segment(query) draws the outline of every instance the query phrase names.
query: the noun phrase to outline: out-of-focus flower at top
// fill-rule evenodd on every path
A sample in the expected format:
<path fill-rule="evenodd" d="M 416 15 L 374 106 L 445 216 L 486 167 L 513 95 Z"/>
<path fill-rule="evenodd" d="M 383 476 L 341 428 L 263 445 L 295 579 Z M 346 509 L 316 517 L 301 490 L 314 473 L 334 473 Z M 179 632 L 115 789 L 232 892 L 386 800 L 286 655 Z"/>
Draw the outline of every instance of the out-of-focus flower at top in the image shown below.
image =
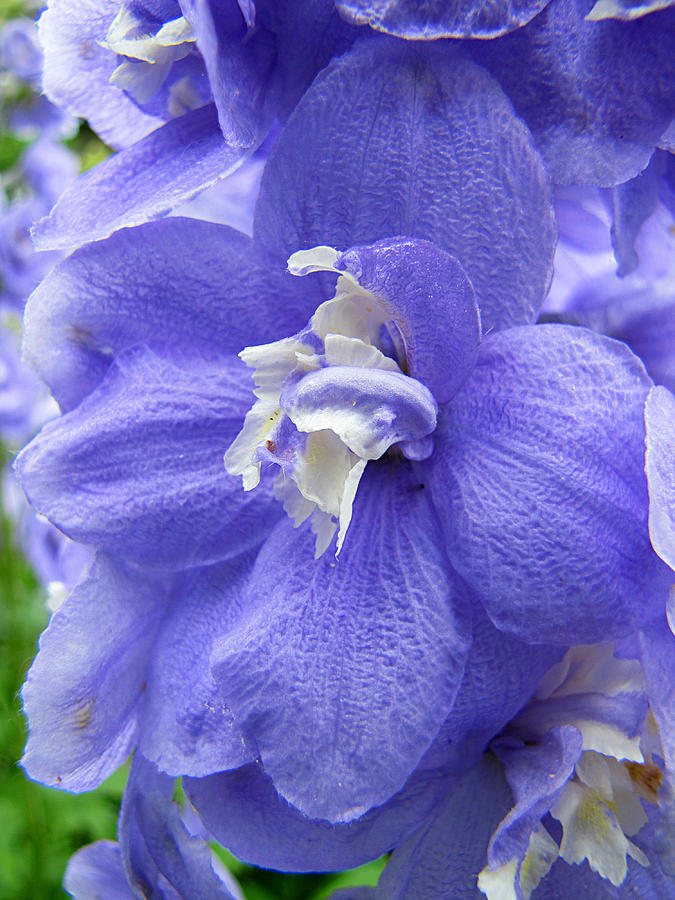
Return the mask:
<path fill-rule="evenodd" d="M 280 795 L 307 816 L 348 823 L 400 790 L 453 710 L 471 646 L 470 590 L 473 589 L 498 630 L 519 640 L 562 644 L 618 637 L 663 611 L 669 578 L 649 542 L 643 403 L 653 382 L 624 345 L 579 328 L 532 325 L 548 286 L 554 244 L 551 199 L 545 172 L 528 133 L 490 76 L 454 45 L 415 45 L 372 37 L 333 63 L 313 84 L 284 128 L 266 166 L 251 240 L 224 226 L 170 218 L 91 243 L 61 263 L 34 294 L 27 309 L 25 351 L 65 411 L 19 455 L 16 468 L 35 507 L 70 536 L 105 552 L 53 618 L 23 693 L 32 729 L 24 763 L 31 776 L 76 790 L 94 785 L 135 746 L 167 773 L 200 777 L 258 762 Z M 278 466 L 264 466 L 259 486 L 249 493 L 222 460 L 254 402 L 248 374 L 236 355 L 242 348 L 277 343 L 257 353 L 271 361 L 270 381 L 297 435 L 260 436 L 287 450 L 306 501 L 346 525 L 348 489 L 356 479 L 336 472 L 335 452 L 363 469 L 338 560 L 328 551 L 315 560 L 315 539 L 307 523 L 295 528 L 272 493 Z M 291 276 L 285 263 L 298 249 L 337 247 L 319 254 L 322 267 L 337 269 L 350 300 L 324 304 L 335 292 L 335 272 Z M 304 450 L 320 431 L 331 446 L 322 466 Z M 104 646 L 91 614 L 92 596 L 110 624 Z M 316 256 L 293 257 L 293 268 L 316 263 Z M 479 350 L 478 301 L 485 335 Z M 303 491 L 317 473 L 320 491 Z"/>
<path fill-rule="evenodd" d="M 320 67 L 349 46 L 359 30 L 341 20 L 331 0 L 269 0 L 254 4 L 205 0 L 164 0 L 154 3 L 96 0 L 86 10 L 65 0 L 51 0 L 39 23 L 45 53 L 44 88 L 49 98 L 86 119 L 106 142 L 123 150 L 80 179 L 35 233 L 39 247 L 70 249 L 89 240 L 104 238 L 118 228 L 138 224 L 167 213 L 180 203 L 234 171 L 267 135 L 276 117 L 284 121 Z"/>
<path fill-rule="evenodd" d="M 623 183 L 641 173 L 675 117 L 675 10 L 668 8 L 630 22 L 610 20 L 587 21 L 594 0 L 553 0 L 528 25 L 498 39 L 471 42 L 471 50 L 477 60 L 489 68 L 531 130 L 555 184 L 611 186 Z"/>

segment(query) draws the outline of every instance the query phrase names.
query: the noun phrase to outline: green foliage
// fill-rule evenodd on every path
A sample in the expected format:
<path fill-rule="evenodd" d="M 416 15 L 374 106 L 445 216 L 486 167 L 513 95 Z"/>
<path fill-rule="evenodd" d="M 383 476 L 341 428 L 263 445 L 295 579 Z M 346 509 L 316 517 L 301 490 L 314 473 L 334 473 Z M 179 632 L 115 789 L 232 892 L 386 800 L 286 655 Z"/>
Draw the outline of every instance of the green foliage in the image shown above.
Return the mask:
<path fill-rule="evenodd" d="M 21 139 L 9 133 L 0 135 L 0 172 L 3 172 L 13 167 L 18 161 L 21 155 L 30 142 Z"/>
<path fill-rule="evenodd" d="M 81 173 L 87 171 L 107 158 L 112 152 L 89 127 L 84 120 L 75 135 L 64 143 L 79 156 Z"/>
<path fill-rule="evenodd" d="M 27 4 L 22 0 L 0 0 L 0 27 L 6 22 L 18 17 L 29 15 L 26 8 Z"/>
<path fill-rule="evenodd" d="M 212 848 L 232 874 L 237 878 L 247 900 L 325 900 L 338 888 L 364 885 L 375 886 L 387 860 L 386 856 L 357 868 L 341 873 L 324 875 L 320 874 L 294 875 L 259 869 L 246 865 L 221 846 L 213 843 Z"/>
<path fill-rule="evenodd" d="M 35 651 L 37 636 L 48 619 L 43 593 L 28 564 L 16 547 L 8 519 L 3 513 L 1 521 L 0 570 L 0 823 L 0 896 L 5 900 L 47 900 L 66 896 L 60 886 L 68 857 L 82 845 L 103 838 L 115 838 L 118 808 L 126 776 L 124 771 L 118 772 L 94 793 L 76 796 L 48 789 L 29 781 L 17 764 L 25 739 L 25 726 L 20 704 L 19 689 Z"/>

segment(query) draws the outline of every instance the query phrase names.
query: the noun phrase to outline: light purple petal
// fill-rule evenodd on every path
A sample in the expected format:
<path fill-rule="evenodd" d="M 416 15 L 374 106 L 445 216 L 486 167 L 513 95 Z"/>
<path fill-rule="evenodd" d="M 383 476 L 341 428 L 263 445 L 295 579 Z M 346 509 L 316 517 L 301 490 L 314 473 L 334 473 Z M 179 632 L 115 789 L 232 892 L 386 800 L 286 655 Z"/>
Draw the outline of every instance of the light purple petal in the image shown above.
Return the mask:
<path fill-rule="evenodd" d="M 613 223 L 611 233 L 615 256 L 617 260 L 617 274 L 621 277 L 625 277 L 637 268 L 639 260 L 634 244 L 643 224 L 656 207 L 661 171 L 661 156 L 656 152 L 647 168 L 633 179 L 614 188 L 611 192 Z"/>
<path fill-rule="evenodd" d="M 513 793 L 514 805 L 495 832 L 490 842 L 488 861 L 491 868 L 495 869 L 515 858 L 522 864 L 527 853 L 531 836 L 543 817 L 549 812 L 567 783 L 574 774 L 576 764 L 582 753 L 582 734 L 576 727 L 568 726 L 556 727 L 539 742 L 519 745 L 507 740 L 494 742 L 493 748 L 505 768 L 505 776 Z"/>
<path fill-rule="evenodd" d="M 489 67 L 531 130 L 555 183 L 613 186 L 633 178 L 646 167 L 657 143 L 675 114 L 675 56 L 672 51 L 675 34 L 675 10 L 665 10 L 631 22 L 608 20 L 597 22 L 585 20 L 594 0 L 554 0 L 524 28 L 496 41 L 474 42 L 471 48 L 476 60 Z"/>
<path fill-rule="evenodd" d="M 126 878 L 119 843 L 107 840 L 102 840 L 84 847 L 75 853 L 69 861 L 64 878 L 64 890 L 77 900 L 90 900 L 99 896 L 103 900 L 133 900 L 134 896 Z"/>
<path fill-rule="evenodd" d="M 546 6 L 548 0 L 502 0 L 498 2 L 487 2 L 483 0 L 474 0 L 468 3 L 448 2 L 444 0 L 366 0 L 338 0 L 338 7 L 348 20 L 360 24 L 367 24 L 380 31 L 410 39 L 434 39 L 446 37 L 496 37 L 525 24 Z"/>
<path fill-rule="evenodd" d="M 148 656 L 165 600 L 165 592 L 161 582 L 99 555 L 86 576 L 52 618 L 40 641 L 38 654 L 29 672 L 22 693 L 24 708 L 29 721 L 29 736 L 22 763 L 29 776 L 50 786 L 78 792 L 95 788 L 124 761 L 133 748 Z"/>
<path fill-rule="evenodd" d="M 183 13 L 194 28 L 197 45 L 204 61 L 218 114 L 221 130 L 226 141 L 234 147 L 253 148 L 258 144 L 270 126 L 273 118 L 273 105 L 270 101 L 269 84 L 273 77 L 276 53 L 273 42 L 259 33 L 249 31 L 249 26 L 236 0 L 182 0 Z"/>
<path fill-rule="evenodd" d="M 239 891 L 233 893 L 213 869 L 211 853 L 205 839 L 190 834 L 181 818 L 179 807 L 171 799 L 174 783 L 172 779 L 162 775 L 138 753 L 134 759 L 123 799 L 120 821 L 120 842 L 126 870 L 135 895 L 161 900 L 242 900 Z"/>
<path fill-rule="evenodd" d="M 477 875 L 485 864 L 488 843 L 492 833 L 511 805 L 511 795 L 503 776 L 500 763 L 491 755 L 485 755 L 478 765 L 448 788 L 447 796 L 423 827 L 395 850 L 387 867 L 381 875 L 373 900 L 446 900 L 479 900 L 482 896 L 477 888 Z"/>
<path fill-rule="evenodd" d="M 237 433 L 250 402 L 250 383 L 245 369 L 235 358 L 210 365 L 192 358 L 177 366 L 140 345 L 117 357 L 100 386 L 74 410 L 47 424 L 16 460 L 16 468 L 25 491 L 35 508 L 72 539 L 106 550 L 152 568 L 178 569 L 230 558 L 260 543 L 282 512 L 269 485 L 249 494 L 224 470 L 223 455 Z"/>
<path fill-rule="evenodd" d="M 305 279 L 293 278 L 256 249 L 251 239 L 225 226 L 174 217 L 117 233 L 107 240 L 81 248 L 55 269 L 28 301 L 24 322 L 24 359 L 47 382 L 62 408 L 72 408 L 99 383 L 115 355 L 141 342 L 171 356 L 197 355 L 216 362 L 248 345 L 269 341 L 300 331 L 324 297 Z"/>
<path fill-rule="evenodd" d="M 363 41 L 333 63 L 315 80 L 279 137 L 263 177 L 253 231 L 281 262 L 297 250 L 319 245 L 347 248 L 397 235 L 431 240 L 458 259 L 475 289 L 484 329 L 533 321 L 550 281 L 555 232 L 547 177 L 527 131 L 514 114 L 497 83 L 453 45 L 421 45 L 376 38 Z"/>
<path fill-rule="evenodd" d="M 237 770 L 201 779 L 185 779 L 184 787 L 204 823 L 217 839 L 241 859 L 251 864 L 287 871 L 332 871 L 355 867 L 386 852 L 423 824 L 447 789 L 447 780 L 437 771 L 413 774 L 402 790 L 384 804 L 352 822 L 332 824 L 322 819 L 309 819 L 279 796 L 260 765 L 249 765 Z"/>
<path fill-rule="evenodd" d="M 33 234 L 37 250 L 59 249 L 70 250 L 82 244 L 107 237 L 120 228 L 142 224 L 165 214 L 182 202 L 231 173 L 245 160 L 249 150 L 227 144 L 221 135 L 214 106 L 207 105 L 170 121 L 146 137 L 104 161 L 82 176 L 62 194 L 50 215 L 35 226 Z"/>
<path fill-rule="evenodd" d="M 464 598 L 451 589 L 447 564 L 425 495 L 404 460 L 383 460 L 367 466 L 355 503 L 354 514 L 340 558 L 313 558 L 314 540 L 308 526 L 294 532 L 289 521 L 281 523 L 264 546 L 256 564 L 241 621 L 216 646 L 213 671 L 239 726 L 257 743 L 264 767 L 280 794 L 308 816 L 348 822 L 399 791 L 450 710 L 460 682 L 469 644 Z"/>
<path fill-rule="evenodd" d="M 480 340 L 480 316 L 472 287 L 457 260 L 429 242 L 402 239 L 379 242 L 369 247 L 353 248 L 340 255 L 335 267 L 353 275 L 360 285 L 384 300 L 405 342 L 409 375 L 425 384 L 439 403 L 448 401 L 470 373 L 477 357 Z"/>
<path fill-rule="evenodd" d="M 480 595 L 495 625 L 526 640 L 560 643 L 587 643 L 628 633 L 660 608 L 668 591 L 667 571 L 652 551 L 647 532 L 648 502 L 644 472 L 644 402 L 651 383 L 638 359 L 624 345 L 580 328 L 558 325 L 539 325 L 511 330 L 485 339 L 473 374 L 439 417 L 434 454 L 426 463 L 433 499 L 446 533 L 451 560 L 456 569 Z"/>
<path fill-rule="evenodd" d="M 148 667 L 139 741 L 140 752 L 168 774 L 200 776 L 235 768 L 255 759 L 255 751 L 248 745 L 219 693 L 211 671 L 210 656 L 217 635 L 229 630 L 240 611 L 248 573 L 254 561 L 253 554 L 245 554 L 230 562 L 185 573 L 173 588 L 171 599 L 156 635 Z"/>
<path fill-rule="evenodd" d="M 479 601 L 474 598 L 472 602 L 472 632 L 473 640 L 459 692 L 452 710 L 420 764 L 420 768 L 431 769 L 436 766 L 443 766 L 449 772 L 462 772 L 472 766 L 491 740 L 518 712 L 534 694 L 543 675 L 565 653 L 564 648 L 541 644 L 527 644 L 506 633 L 497 630 L 487 617 Z"/>
<path fill-rule="evenodd" d="M 120 89 L 110 83 L 110 78 L 117 65 L 117 55 L 99 45 L 98 41 L 105 40 L 109 28 L 120 7 L 119 0 L 79 0 L 76 5 L 69 0 L 51 0 L 39 21 L 39 33 L 44 52 L 43 89 L 51 101 L 58 106 L 65 106 L 72 115 L 86 118 L 104 141 L 115 147 L 125 147 L 138 140 L 163 123 L 161 118 L 147 115 Z"/>
<path fill-rule="evenodd" d="M 645 466 L 649 487 L 649 531 L 653 547 L 658 554 L 671 568 L 675 570 L 675 397 L 665 387 L 657 386 L 650 391 L 645 407 L 646 435 L 646 462 Z"/>

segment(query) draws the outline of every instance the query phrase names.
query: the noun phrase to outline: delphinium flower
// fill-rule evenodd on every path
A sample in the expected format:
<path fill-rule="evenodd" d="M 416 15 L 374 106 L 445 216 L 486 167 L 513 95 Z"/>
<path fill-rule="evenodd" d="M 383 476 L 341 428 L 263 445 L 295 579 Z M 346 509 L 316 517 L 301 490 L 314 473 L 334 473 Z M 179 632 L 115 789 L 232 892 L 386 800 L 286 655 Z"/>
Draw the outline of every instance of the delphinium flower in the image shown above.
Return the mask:
<path fill-rule="evenodd" d="M 61 138 L 72 135 L 74 124 L 71 119 L 43 98 L 36 98 L 39 83 L 41 56 L 35 23 L 28 20 L 20 19 L 7 22 L 0 33 L 0 76 L 3 82 L 2 115 L 3 130 L 28 143 L 13 165 L 2 173 L 0 200 L 0 303 L 21 309 L 27 297 L 62 254 L 57 252 L 35 253 L 30 237 L 30 225 L 50 211 L 59 196 L 77 175 L 78 163 L 76 156 L 61 143 Z"/>
<path fill-rule="evenodd" d="M 453 785 L 422 827 L 395 851 L 376 888 L 336 894 L 343 900 L 405 900 L 409 898 L 499 898 L 555 900 L 571 896 L 664 898 L 673 896 L 673 854 L 671 836 L 673 813 L 673 737 L 672 679 L 675 639 L 662 618 L 647 629 L 620 642 L 573 647 L 545 674 L 534 696 L 491 743 L 481 763 Z"/>
<path fill-rule="evenodd" d="M 120 842 L 100 841 L 81 849 L 70 859 L 64 880 L 64 889 L 77 900 L 90 900 L 93 896 L 105 900 L 131 900 L 136 896 L 152 897 L 158 900 L 177 900 L 191 898 L 207 900 L 245 900 L 237 883 L 207 845 L 207 835 L 188 807 L 184 812 L 172 797 L 173 780 L 158 773 L 155 768 L 137 756 L 131 769 L 120 815 Z"/>
<path fill-rule="evenodd" d="M 543 671 L 572 644 L 616 640 L 662 619 L 672 575 L 657 538 L 671 427 L 652 402 L 650 500 L 645 472 L 645 399 L 666 403 L 637 358 L 624 346 L 585 329 L 535 323 L 548 285 L 554 240 L 549 180 L 616 184 L 637 174 L 672 119 L 671 12 L 635 22 L 584 24 L 583 9 L 555 0 L 523 29 L 483 45 L 419 44 L 370 35 L 318 77 L 280 135 L 263 177 L 252 240 L 227 228 L 174 218 L 123 231 L 74 253 L 37 289 L 27 313 L 26 356 L 48 382 L 64 413 L 23 452 L 17 465 L 32 502 L 71 537 L 97 548 L 96 560 L 49 625 L 23 694 L 32 729 L 23 764 L 33 777 L 74 791 L 94 787 L 135 748 L 135 771 L 159 772 L 167 796 L 177 775 L 212 834 L 250 861 L 299 871 L 355 865 L 403 842 L 448 802 L 461 804 L 466 784 L 491 783 L 483 768 L 464 774 L 534 692 Z M 91 57 L 116 66 L 135 111 L 168 101 L 191 54 L 203 66 L 224 126 L 223 33 L 210 16 L 233 14 L 250 47 L 268 60 L 265 29 L 278 40 L 279 65 L 271 82 L 297 85 L 282 118 L 318 68 L 281 51 L 304 7 L 265 3 L 253 29 L 253 5 L 165 4 L 150 34 L 127 17 L 141 8 L 114 4 Z M 67 247 L 157 215 L 225 169 L 214 107 L 205 106 L 165 122 L 72 192 L 42 230 L 42 242 Z M 186 897 L 191 892 L 155 860 L 152 875 L 134 875 L 135 824 L 122 813 L 119 854 L 133 887 L 165 880 Z M 525 75 L 545 69 L 577 33 L 582 37 L 579 69 L 535 81 Z M 139 98 L 154 63 L 135 55 L 146 38 L 168 52 L 157 93 Z M 141 845 L 172 829 L 164 813 L 147 817 Z M 535 136 L 517 117 L 499 85 L 469 54 L 491 66 Z M 263 133 L 270 119 L 247 105 L 245 121 Z M 611 41 L 626 64 L 618 75 L 602 50 Z M 236 161 L 256 143 L 235 138 Z M 488 821 L 477 872 L 497 822 Z M 190 859 L 211 868 L 203 847 Z M 337 51 L 330 29 L 324 61 Z M 181 41 L 162 43 L 180 24 Z M 254 375 L 255 392 L 236 353 Z"/>
<path fill-rule="evenodd" d="M 350 45 L 358 30 L 340 19 L 331 0 L 267 0 L 263 3 L 214 2 L 166 0 L 153 4 L 115 0 L 99 0 L 84 9 L 65 0 L 51 0 L 39 23 L 45 54 L 44 84 L 48 97 L 88 120 L 102 139 L 121 151 L 81 178 L 36 232 L 38 247 L 67 249 L 106 236 L 119 227 L 138 224 L 161 215 L 234 170 L 266 137 L 275 118 L 285 119 L 319 68 Z"/>
<path fill-rule="evenodd" d="M 282 807 L 298 828 L 310 819 L 331 845 L 336 827 L 353 834 L 357 851 L 374 856 L 402 840 L 423 814 L 411 805 L 425 792 L 410 786 L 405 818 L 394 801 L 453 712 L 452 751 L 474 730 L 473 713 L 457 706 L 481 620 L 505 640 L 561 645 L 621 637 L 663 612 L 670 577 L 649 543 L 643 408 L 652 382 L 627 347 L 580 328 L 533 324 L 548 286 L 554 239 L 549 186 L 529 134 L 491 77 L 452 45 L 416 46 L 373 37 L 333 63 L 309 90 L 282 132 L 265 169 L 252 240 L 220 226 L 173 218 L 127 230 L 75 252 L 33 294 L 26 316 L 26 354 L 50 385 L 64 412 L 23 453 L 16 464 L 32 502 L 68 535 L 100 550 L 89 573 L 53 618 L 23 692 L 31 728 L 24 764 L 32 777 L 73 790 L 92 788 L 133 749 L 169 775 L 242 779 L 262 809 Z M 246 370 L 235 356 L 242 348 L 257 368 L 258 402 L 270 403 L 271 429 L 249 444 L 249 467 L 263 469 L 256 489 L 227 474 L 247 410 L 256 404 Z M 483 752 L 480 744 L 448 766 L 449 776 Z M 307 511 L 313 517 L 296 528 L 274 495 L 274 482 L 296 521 Z M 219 793 L 198 800 L 196 786 L 190 795 L 200 813 Z M 274 835 L 257 862 L 273 864 Z M 391 801 L 389 822 L 370 811 Z"/>
<path fill-rule="evenodd" d="M 7 22 L 0 33 L 0 76 L 3 88 L 2 118 L 8 134 L 27 144 L 16 160 L 1 176 L 0 221 L 0 437 L 5 445 L 16 450 L 59 411 L 43 384 L 19 359 L 20 317 L 26 298 L 63 254 L 59 251 L 35 253 L 30 236 L 30 226 L 38 219 L 48 213 L 61 193 L 77 177 L 78 159 L 60 140 L 71 135 L 76 124 L 69 116 L 38 95 L 41 69 L 41 52 L 35 22 L 21 18 Z M 54 603 L 79 579 L 90 551 L 71 541 L 44 520 L 40 520 L 29 507 L 10 473 L 6 471 L 3 475 L 3 510 L 13 521 L 19 542 Z"/>
<path fill-rule="evenodd" d="M 577 189 L 567 189 L 556 200 L 557 217 L 560 228 L 560 238 L 556 253 L 555 274 L 549 295 L 542 311 L 546 318 L 584 325 L 624 341 L 640 356 L 654 380 L 672 389 L 675 384 L 675 233 L 669 180 L 660 174 L 647 172 L 640 176 L 641 185 L 630 184 L 614 190 L 609 196 Z M 634 203 L 626 202 L 642 185 L 646 195 L 637 194 Z M 612 211 L 623 211 L 618 220 L 612 222 Z M 657 202 L 659 191 L 666 202 Z"/>

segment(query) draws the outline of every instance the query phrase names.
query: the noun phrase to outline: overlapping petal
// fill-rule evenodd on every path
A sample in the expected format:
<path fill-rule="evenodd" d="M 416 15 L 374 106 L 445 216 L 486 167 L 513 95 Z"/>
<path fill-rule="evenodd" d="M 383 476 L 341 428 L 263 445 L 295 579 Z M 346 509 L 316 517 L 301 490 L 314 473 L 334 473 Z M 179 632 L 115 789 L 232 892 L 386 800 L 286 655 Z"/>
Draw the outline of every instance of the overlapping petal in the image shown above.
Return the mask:
<path fill-rule="evenodd" d="M 87 900 L 92 897 L 100 896 L 110 900 L 131 900 L 134 896 L 128 883 L 124 869 L 120 847 L 115 841 L 103 840 L 82 848 L 69 860 L 64 879 L 64 890 L 77 900 Z"/>
<path fill-rule="evenodd" d="M 45 426 L 14 464 L 32 504 L 72 539 L 103 549 L 149 567 L 177 569 L 226 559 L 259 544 L 282 512 L 269 485 L 247 495 L 223 468 L 223 453 L 235 437 L 249 402 L 249 378 L 238 360 L 232 358 L 214 366 L 192 359 L 180 366 L 157 355 L 142 345 L 117 356 L 99 387 L 76 408 Z"/>
<path fill-rule="evenodd" d="M 146 114 L 118 87 L 109 82 L 117 63 L 116 55 L 98 44 L 97 39 L 103 39 L 120 6 L 118 0 L 84 0 L 75 6 L 68 0 L 51 0 L 39 23 L 40 38 L 44 51 L 43 88 L 53 104 L 65 107 L 73 114 L 87 119 L 104 141 L 117 148 L 128 146 L 162 124 L 161 117 Z"/>
<path fill-rule="evenodd" d="M 120 821 L 120 843 L 126 871 L 135 896 L 142 895 L 160 898 L 199 898 L 203 900 L 241 900 L 241 892 L 233 885 L 234 891 L 214 871 L 209 847 L 203 837 L 191 835 L 181 818 L 179 807 L 172 801 L 173 779 L 161 774 L 138 753 L 134 760 L 123 800 Z"/>
<path fill-rule="evenodd" d="M 490 836 L 510 805 L 511 795 L 502 774 L 500 765 L 494 757 L 486 755 L 475 767 L 452 785 L 443 801 L 424 826 L 396 849 L 373 894 L 373 900 L 438 900 L 449 896 L 456 900 L 476 900 L 480 897 L 476 883 L 478 873 L 484 864 L 486 849 Z"/>
<path fill-rule="evenodd" d="M 50 215 L 35 226 L 34 236 L 37 249 L 71 249 L 88 242 L 105 238 L 120 228 L 138 225 L 163 215 L 198 192 L 230 174 L 245 160 L 250 150 L 225 143 L 219 127 L 215 107 L 209 104 L 168 122 L 131 146 L 110 157 L 82 176 L 62 194 Z"/>
<path fill-rule="evenodd" d="M 386 38 L 365 40 L 332 64 L 314 81 L 280 136 L 263 178 L 253 232 L 282 262 L 297 249 L 321 245 L 345 248 L 376 241 L 387 235 L 403 235 L 431 240 L 458 259 L 475 289 L 484 329 L 533 321 L 549 283 L 555 235 L 547 178 L 528 132 L 512 111 L 498 84 L 453 45 L 410 45 Z"/>
<path fill-rule="evenodd" d="M 327 554 L 315 562 L 312 535 L 307 527 L 294 532 L 289 521 L 280 523 L 262 550 L 254 569 L 241 620 L 216 646 L 213 672 L 243 732 L 256 741 L 264 768 L 280 794 L 310 817 L 347 822 L 387 799 L 402 787 L 452 706 L 461 678 L 469 645 L 466 599 L 453 589 L 446 560 L 427 498 L 404 461 L 369 463 L 356 498 L 354 518 L 338 561 Z"/>
<path fill-rule="evenodd" d="M 75 791 L 89 790 L 98 785 L 124 761 L 133 748 L 147 662 L 165 601 L 166 589 L 161 580 L 150 578 L 132 568 L 121 566 L 104 555 L 94 561 L 88 574 L 52 618 L 49 626 L 40 639 L 39 652 L 28 674 L 22 694 L 30 730 L 22 764 L 30 776 L 48 785 Z"/>
<path fill-rule="evenodd" d="M 276 50 L 271 36 L 266 39 L 259 34 L 247 41 L 251 23 L 247 22 L 237 0 L 182 0 L 181 5 L 184 14 L 193 27 L 197 44 L 203 58 L 214 99 L 223 136 L 232 147 L 251 148 L 258 144 L 271 124 L 273 112 L 268 82 L 273 78 Z"/>
<path fill-rule="evenodd" d="M 495 625 L 525 639 L 558 643 L 584 643 L 628 633 L 661 608 L 667 593 L 668 576 L 648 540 L 646 482 L 643 469 L 643 407 L 651 383 L 638 359 L 623 345 L 581 329 L 553 324 L 512 330 L 485 338 L 474 373 L 442 414 L 434 436 L 436 452 L 426 464 L 434 502 L 446 532 L 451 559 L 458 572 L 479 592 Z"/>
<path fill-rule="evenodd" d="M 555 183 L 610 186 L 630 180 L 646 167 L 657 143 L 675 115 L 675 58 L 672 51 L 675 34 L 675 10 L 663 10 L 632 22 L 586 20 L 594 0 L 554 0 L 524 28 L 497 40 L 472 45 L 474 58 L 488 66 L 531 129 Z"/>
<path fill-rule="evenodd" d="M 444 0 L 425 0 L 421 3 L 412 0 L 338 0 L 338 9 L 351 21 L 361 24 L 367 24 L 376 29 L 400 37 L 412 39 L 434 39 L 446 37 L 463 38 L 478 37 L 485 38 L 498 36 L 524 25 L 547 5 L 548 0 L 503 0 L 497 3 L 478 0 L 463 3 Z"/>
<path fill-rule="evenodd" d="M 238 728 L 213 679 L 209 660 L 217 634 L 230 628 L 240 611 L 241 598 L 252 562 L 251 555 L 176 576 L 154 576 L 99 553 L 84 579 L 54 614 L 24 688 L 23 699 L 31 730 L 23 762 L 28 774 L 52 786 L 78 791 L 94 788 L 118 766 L 135 747 L 168 773 L 200 776 L 241 766 L 255 759 L 255 751 Z"/>
<path fill-rule="evenodd" d="M 142 723 L 138 743 L 140 752 L 163 771 L 173 775 L 199 776 L 237 767 L 254 760 L 256 754 L 237 726 L 217 687 L 211 670 L 210 657 L 217 636 L 229 630 L 241 613 L 241 605 L 255 554 L 249 553 L 227 562 L 187 572 L 175 580 L 170 599 L 156 633 L 146 672 Z"/>
<path fill-rule="evenodd" d="M 328 64 L 332 58 L 343 53 L 364 30 L 349 24 L 342 19 L 335 7 L 334 0 L 256 0 L 256 17 L 259 24 L 274 34 L 277 51 L 277 76 L 273 87 L 277 96 L 277 109 L 279 118 L 285 120 L 310 84 L 316 74 Z"/>
<path fill-rule="evenodd" d="M 473 289 L 457 260 L 429 242 L 399 239 L 382 241 L 368 247 L 352 248 L 339 256 L 335 269 L 350 273 L 361 286 L 383 300 L 404 339 L 408 374 L 428 387 L 438 402 L 447 402 L 469 375 L 477 357 L 481 334 L 481 321 Z"/>
<path fill-rule="evenodd" d="M 613 216 L 612 241 L 617 262 L 617 275 L 624 277 L 636 269 L 639 259 L 634 246 L 637 237 L 644 222 L 653 211 L 658 199 L 658 192 L 661 169 L 661 157 L 657 151 L 644 171 L 626 183 L 614 188 L 611 195 Z"/>
<path fill-rule="evenodd" d="M 472 643 L 460 688 L 452 710 L 420 763 L 420 769 L 444 768 L 446 772 L 459 773 L 471 767 L 485 749 L 488 743 L 522 707 L 534 693 L 543 675 L 564 652 L 564 648 L 547 644 L 526 644 L 509 634 L 496 629 L 485 613 L 478 599 L 474 597 L 472 601 Z"/>
<path fill-rule="evenodd" d="M 316 292 L 302 279 L 292 278 L 268 260 L 249 238 L 228 227 L 189 219 L 173 218 L 118 232 L 105 241 L 82 247 L 57 267 L 30 298 L 25 312 L 24 359 L 46 381 L 62 408 L 72 408 L 100 382 L 115 354 L 142 342 L 166 355 L 193 356 L 217 361 L 241 351 L 242 347 L 296 332 L 305 324 L 317 305 Z"/>
<path fill-rule="evenodd" d="M 439 771 L 414 773 L 401 791 L 381 806 L 370 810 L 355 821 L 335 824 L 322 819 L 310 819 L 279 796 L 260 765 L 248 765 L 232 771 L 199 779 L 184 779 L 184 786 L 201 819 L 214 836 L 241 859 L 249 863 L 286 871 L 331 871 L 355 867 L 388 851 L 421 825 L 432 812 L 436 804 L 448 789 L 448 779 Z"/>
<path fill-rule="evenodd" d="M 649 510 L 649 528 L 652 545 L 661 558 L 673 569 L 675 569 L 675 469 L 673 462 L 675 455 L 675 397 L 665 387 L 657 386 L 649 394 L 645 405 L 646 437 L 646 471 L 648 480 L 650 501 Z"/>

